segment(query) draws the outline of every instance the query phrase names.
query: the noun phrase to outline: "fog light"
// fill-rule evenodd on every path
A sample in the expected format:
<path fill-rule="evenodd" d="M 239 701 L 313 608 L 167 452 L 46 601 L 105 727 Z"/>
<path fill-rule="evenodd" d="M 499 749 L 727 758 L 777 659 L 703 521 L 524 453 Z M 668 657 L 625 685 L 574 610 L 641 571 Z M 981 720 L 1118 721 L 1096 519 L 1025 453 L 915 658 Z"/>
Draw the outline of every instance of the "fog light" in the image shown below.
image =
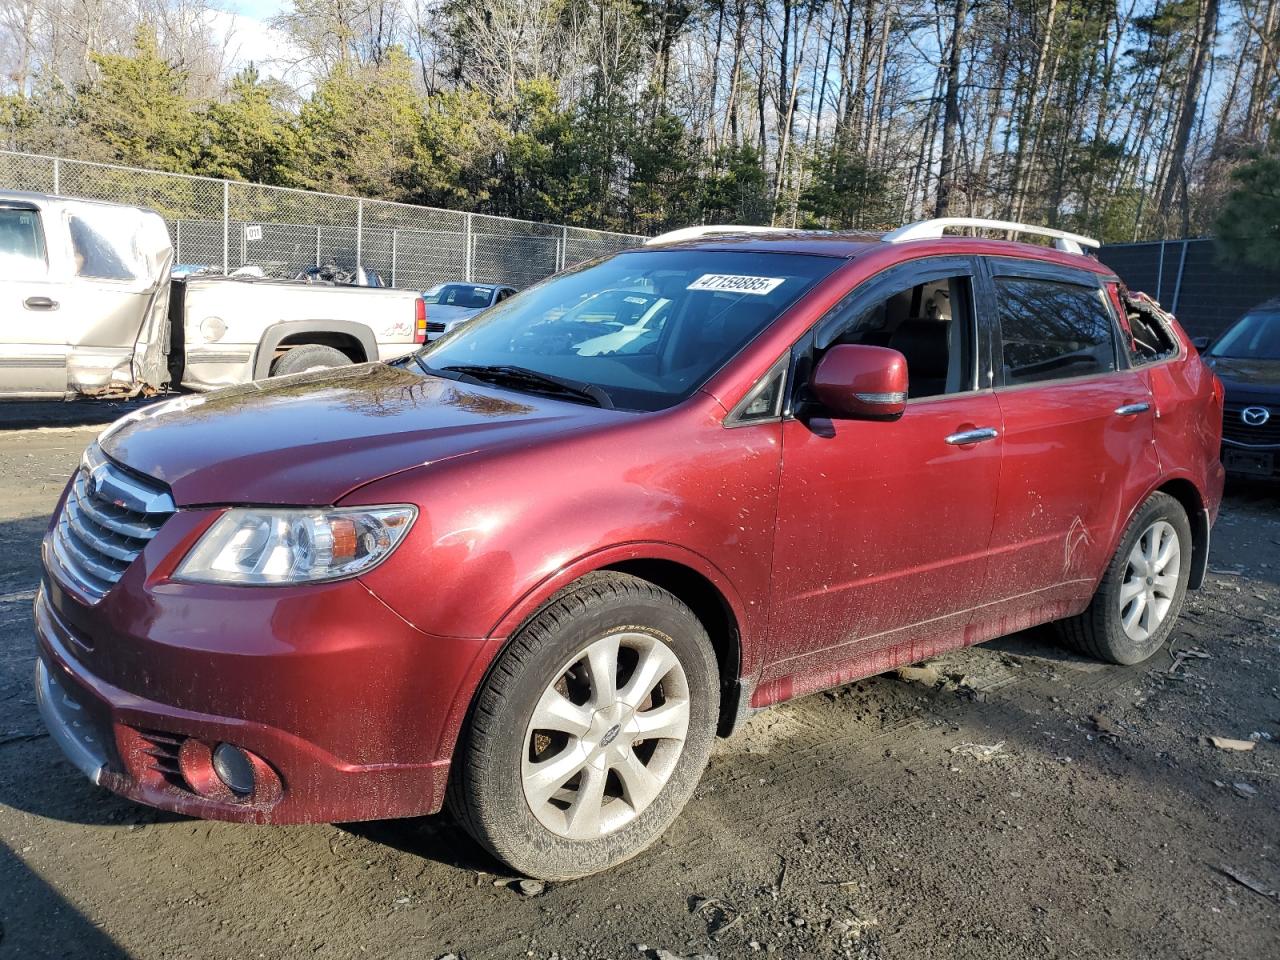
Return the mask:
<path fill-rule="evenodd" d="M 254 767 L 246 752 L 228 743 L 218 743 L 212 754 L 212 765 L 219 779 L 237 795 L 247 796 L 253 793 L 255 785 Z"/>

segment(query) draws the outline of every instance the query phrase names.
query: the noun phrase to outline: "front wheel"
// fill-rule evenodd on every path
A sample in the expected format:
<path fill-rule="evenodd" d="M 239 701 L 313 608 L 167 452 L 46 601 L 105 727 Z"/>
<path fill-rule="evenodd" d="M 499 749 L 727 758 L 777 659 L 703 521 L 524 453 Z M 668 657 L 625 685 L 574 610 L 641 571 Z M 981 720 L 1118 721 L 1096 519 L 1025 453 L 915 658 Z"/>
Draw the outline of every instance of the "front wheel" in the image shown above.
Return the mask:
<path fill-rule="evenodd" d="M 1131 665 L 1146 661 L 1161 648 L 1171 633 L 1185 597 L 1191 567 L 1192 537 L 1189 520 L 1183 506 L 1174 498 L 1158 491 L 1145 501 L 1127 527 L 1089 607 L 1082 614 L 1061 622 L 1059 628 L 1066 641 L 1081 652 L 1115 664 Z"/>
<path fill-rule="evenodd" d="M 691 610 L 673 595 L 648 582 L 618 573 L 587 577 L 559 594 L 515 636 L 496 661 L 478 695 L 456 756 L 450 782 L 449 808 L 473 837 L 507 865 L 524 874 L 549 880 L 571 879 L 606 869 L 639 853 L 663 832 L 691 796 L 709 756 L 718 712 L 718 670 L 706 631 Z"/>

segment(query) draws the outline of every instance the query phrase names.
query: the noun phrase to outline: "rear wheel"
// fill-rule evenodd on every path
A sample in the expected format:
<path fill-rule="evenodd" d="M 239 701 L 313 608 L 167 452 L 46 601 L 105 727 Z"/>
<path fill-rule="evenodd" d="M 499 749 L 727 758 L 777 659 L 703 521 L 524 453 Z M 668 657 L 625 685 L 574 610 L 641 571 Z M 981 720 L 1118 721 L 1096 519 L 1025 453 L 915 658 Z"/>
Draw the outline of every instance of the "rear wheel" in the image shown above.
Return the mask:
<path fill-rule="evenodd" d="M 519 872 L 549 880 L 569 879 L 593 873 L 629 859 L 654 841 L 673 820 L 695 789 L 710 752 L 718 709 L 718 671 L 708 637 L 692 611 L 673 595 L 633 576 L 611 574 L 588 577 L 560 594 L 511 640 L 482 686 L 455 758 L 450 785 L 449 807 L 468 831 L 493 854 Z"/>
<path fill-rule="evenodd" d="M 1128 526 L 1091 603 L 1084 613 L 1059 623 L 1060 631 L 1069 644 L 1082 652 L 1113 663 L 1131 665 L 1147 660 L 1161 648 L 1171 633 L 1185 598 L 1192 552 L 1192 537 L 1189 520 L 1182 505 L 1169 495 L 1157 491 L 1139 509 Z"/>
<path fill-rule="evenodd" d="M 350 365 L 353 361 L 345 354 L 335 348 L 319 344 L 303 344 L 289 349 L 284 355 L 275 360 L 271 368 L 271 376 L 280 376 Z"/>

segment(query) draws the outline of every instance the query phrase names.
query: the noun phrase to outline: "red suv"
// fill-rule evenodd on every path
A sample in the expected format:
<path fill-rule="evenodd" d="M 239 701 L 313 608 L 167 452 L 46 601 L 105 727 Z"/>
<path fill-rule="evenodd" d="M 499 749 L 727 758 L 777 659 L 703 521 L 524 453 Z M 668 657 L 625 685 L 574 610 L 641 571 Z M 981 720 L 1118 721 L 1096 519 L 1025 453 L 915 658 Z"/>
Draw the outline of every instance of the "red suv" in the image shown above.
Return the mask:
<path fill-rule="evenodd" d="M 700 231 L 571 269 L 500 304 L 406 359 L 277 379 L 162 403 L 115 423 L 92 445 L 59 504 L 42 548 L 46 574 L 36 599 L 39 709 L 58 744 L 96 783 L 146 804 L 198 816 L 267 824 L 430 815 L 445 804 L 479 842 L 516 870 L 548 879 L 586 875 L 631 857 L 661 834 L 693 792 L 716 735 L 728 735 L 752 710 L 1051 620 L 1080 650 L 1122 665 L 1148 659 L 1169 636 L 1186 591 L 1201 584 L 1221 491 L 1222 388 L 1167 313 L 1134 306 L 1107 268 L 1080 252 L 1085 239 L 1048 231 L 1059 248 L 941 235 L 954 221 L 927 221 L 881 236 Z"/>

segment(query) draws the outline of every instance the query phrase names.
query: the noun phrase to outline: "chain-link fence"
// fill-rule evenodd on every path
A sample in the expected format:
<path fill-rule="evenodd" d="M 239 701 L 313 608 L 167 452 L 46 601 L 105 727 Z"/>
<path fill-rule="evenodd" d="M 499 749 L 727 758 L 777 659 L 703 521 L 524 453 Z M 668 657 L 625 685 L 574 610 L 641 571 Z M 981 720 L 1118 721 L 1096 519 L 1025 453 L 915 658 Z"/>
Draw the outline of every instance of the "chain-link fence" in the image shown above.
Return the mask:
<path fill-rule="evenodd" d="M 630 235 L 314 192 L 13 152 L 0 150 L 0 187 L 130 204 L 154 209 L 167 220 L 177 264 L 207 267 L 227 273 L 246 266 L 260 267 L 268 276 L 293 277 L 311 267 L 334 265 L 348 272 L 359 266 L 378 274 L 387 285 L 420 290 L 440 282 L 503 283 L 522 288 L 570 265 L 637 245 L 642 238 Z"/>

